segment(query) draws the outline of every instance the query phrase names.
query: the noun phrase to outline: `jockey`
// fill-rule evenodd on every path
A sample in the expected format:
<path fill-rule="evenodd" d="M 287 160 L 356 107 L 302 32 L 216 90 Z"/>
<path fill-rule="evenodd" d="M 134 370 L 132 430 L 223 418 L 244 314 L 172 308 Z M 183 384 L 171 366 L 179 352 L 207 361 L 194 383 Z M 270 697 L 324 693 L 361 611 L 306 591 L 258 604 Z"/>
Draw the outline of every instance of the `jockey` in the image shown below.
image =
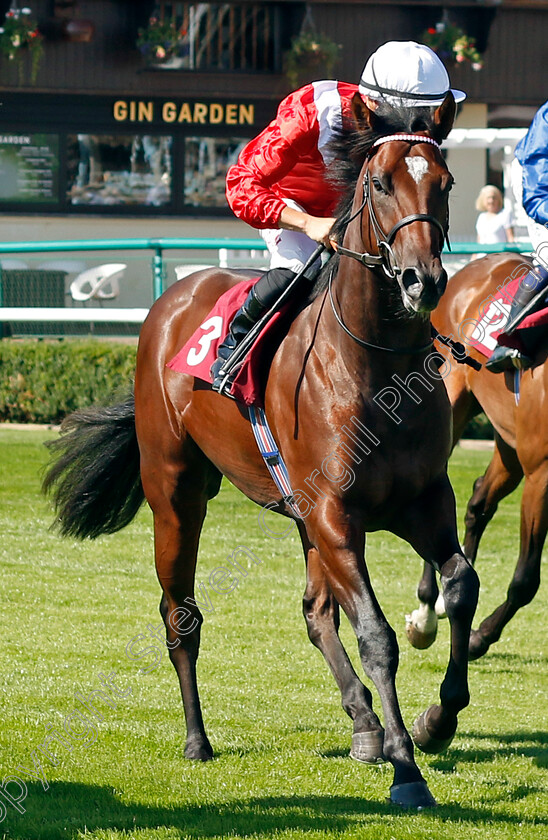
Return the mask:
<path fill-rule="evenodd" d="M 227 200 L 235 215 L 260 231 L 271 255 L 270 269 L 258 279 L 231 324 L 229 334 L 219 347 L 218 358 L 212 367 L 213 389 L 222 393 L 231 390 L 230 357 L 235 348 L 259 319 L 277 300 L 314 252 L 319 242 L 329 247 L 329 235 L 335 220 L 333 216 L 339 195 L 326 178 L 326 169 L 332 158 L 329 143 L 343 126 L 343 119 L 351 117 L 351 100 L 358 91 L 369 108 L 375 111 L 381 103 L 412 108 L 438 108 L 451 88 L 447 71 L 438 56 L 428 47 L 414 42 L 392 41 L 380 46 L 366 63 L 359 85 L 330 80 L 313 82 L 291 94 L 281 102 L 275 119 L 255 138 L 246 145 L 227 174 L 226 187 Z M 463 91 L 451 90 L 457 103 L 467 97 Z"/>
<path fill-rule="evenodd" d="M 522 204 L 527 215 L 527 228 L 534 252 L 533 268 L 521 282 L 512 303 L 508 320 L 504 330 L 505 335 L 512 333 L 523 319 L 537 308 L 543 299 L 548 283 L 548 100 L 538 110 L 527 133 L 517 145 L 515 151 L 515 159 L 512 165 L 512 180 L 517 202 Z M 485 365 L 488 369 L 495 373 L 516 368 L 525 370 L 532 366 L 532 360 L 517 350 L 509 347 L 498 346 Z"/>

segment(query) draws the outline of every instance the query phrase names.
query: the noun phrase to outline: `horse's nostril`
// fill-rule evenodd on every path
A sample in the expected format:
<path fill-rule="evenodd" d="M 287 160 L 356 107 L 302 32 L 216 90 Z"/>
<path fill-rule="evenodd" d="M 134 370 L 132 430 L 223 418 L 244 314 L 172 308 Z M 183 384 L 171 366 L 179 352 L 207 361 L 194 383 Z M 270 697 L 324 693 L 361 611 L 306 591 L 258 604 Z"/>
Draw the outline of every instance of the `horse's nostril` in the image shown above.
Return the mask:
<path fill-rule="evenodd" d="M 414 299 L 418 299 L 423 291 L 423 287 L 421 283 L 415 283 L 407 287 L 406 291 L 410 298 Z"/>
<path fill-rule="evenodd" d="M 404 270 L 402 277 L 402 283 L 405 290 L 409 297 L 413 299 L 418 299 L 422 292 L 424 287 L 422 280 L 415 269 L 409 268 Z"/>

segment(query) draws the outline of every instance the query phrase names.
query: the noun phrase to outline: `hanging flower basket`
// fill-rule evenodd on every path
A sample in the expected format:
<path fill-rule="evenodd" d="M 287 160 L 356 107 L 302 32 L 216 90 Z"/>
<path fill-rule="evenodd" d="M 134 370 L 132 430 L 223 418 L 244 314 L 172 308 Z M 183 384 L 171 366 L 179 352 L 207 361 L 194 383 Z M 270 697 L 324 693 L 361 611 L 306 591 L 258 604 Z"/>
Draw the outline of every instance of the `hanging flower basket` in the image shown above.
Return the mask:
<path fill-rule="evenodd" d="M 476 48 L 474 39 L 470 37 L 459 27 L 442 20 L 426 30 L 421 37 L 421 41 L 437 53 L 441 60 L 447 63 L 462 64 L 468 61 L 476 72 L 483 68 L 483 58 Z"/>
<path fill-rule="evenodd" d="M 15 8 L 10 9 L 7 13 L 2 27 L 0 27 L 0 52 L 10 60 L 18 65 L 20 82 L 24 82 L 24 73 L 27 56 L 30 56 L 30 80 L 33 84 L 37 77 L 39 65 L 43 50 L 43 37 L 39 31 L 36 22 L 32 17 L 32 9 L 24 7 L 20 10 Z"/>
<path fill-rule="evenodd" d="M 64 20 L 62 28 L 64 38 L 69 42 L 78 43 L 88 43 L 92 41 L 95 31 L 95 27 L 93 21 L 81 19 L 72 18 Z"/>
<path fill-rule="evenodd" d="M 310 81 L 320 75 L 328 78 L 332 76 L 334 67 L 339 57 L 341 47 L 326 36 L 312 31 L 304 31 L 293 39 L 291 47 L 285 54 L 284 59 L 285 73 L 292 87 L 296 87 L 303 80 Z"/>
<path fill-rule="evenodd" d="M 185 29 L 179 28 L 172 22 L 165 22 L 153 15 L 149 20 L 148 26 L 138 30 L 137 46 L 146 63 L 150 66 L 172 66 L 179 67 L 184 65 L 184 60 L 188 53 L 187 33 Z"/>

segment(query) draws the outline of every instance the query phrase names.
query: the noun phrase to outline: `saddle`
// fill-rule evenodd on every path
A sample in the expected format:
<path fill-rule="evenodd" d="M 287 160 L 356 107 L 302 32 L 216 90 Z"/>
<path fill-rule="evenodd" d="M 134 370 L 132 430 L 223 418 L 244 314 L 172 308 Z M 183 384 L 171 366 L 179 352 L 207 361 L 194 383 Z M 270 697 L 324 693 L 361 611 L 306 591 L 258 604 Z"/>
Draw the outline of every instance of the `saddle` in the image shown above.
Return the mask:
<path fill-rule="evenodd" d="M 468 343 L 489 359 L 496 348 L 500 345 L 516 349 L 521 353 L 534 357 L 535 349 L 546 332 L 546 327 L 548 323 L 548 306 L 544 296 L 539 300 L 538 307 L 523 320 L 510 335 L 506 335 L 504 331 L 508 318 L 512 301 L 523 277 L 518 277 L 503 286 L 482 305 L 475 327 L 468 339 Z"/>
<path fill-rule="evenodd" d="M 219 298 L 211 311 L 186 343 L 168 363 L 167 367 L 177 372 L 191 375 L 209 384 L 213 383 L 209 368 L 217 358 L 217 349 L 227 335 L 231 321 L 245 300 L 250 289 L 256 283 L 257 278 L 244 280 L 232 287 Z M 249 406 L 264 407 L 264 395 L 268 374 L 273 357 L 295 316 L 300 311 L 299 300 L 293 299 L 286 304 L 269 319 L 259 334 L 236 375 L 230 394 L 235 400 Z"/>

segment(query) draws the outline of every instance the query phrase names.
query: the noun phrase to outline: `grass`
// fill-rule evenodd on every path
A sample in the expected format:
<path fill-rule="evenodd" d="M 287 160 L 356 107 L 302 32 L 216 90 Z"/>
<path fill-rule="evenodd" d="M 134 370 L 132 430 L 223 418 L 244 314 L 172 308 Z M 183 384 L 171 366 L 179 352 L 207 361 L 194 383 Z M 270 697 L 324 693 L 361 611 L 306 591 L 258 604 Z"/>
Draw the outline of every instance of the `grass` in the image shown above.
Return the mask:
<path fill-rule="evenodd" d="M 204 716 L 217 759 L 203 766 L 187 762 L 182 755 L 184 724 L 177 680 L 160 641 L 150 636 L 159 626 L 159 587 L 153 569 L 151 515 L 145 507 L 132 525 L 117 535 L 82 544 L 58 538 L 48 530 L 52 516 L 47 502 L 39 495 L 39 472 L 47 456 L 42 442 L 55 433 L 44 431 L 17 431 L 0 428 L 0 499 L 2 591 L 0 692 L 2 712 L 0 740 L 2 777 L 21 776 L 29 789 L 19 814 L 11 804 L 0 823 L 0 837 L 28 840 L 56 838 L 167 840 L 173 838 L 280 838 L 284 840 L 355 838 L 366 840 L 500 840 L 517 837 L 526 840 L 548 837 L 546 646 L 544 624 L 548 598 L 545 584 L 532 605 L 520 612 L 487 657 L 471 665 L 472 705 L 461 714 L 458 735 L 445 755 L 417 759 L 440 806 L 432 812 L 402 813 L 386 803 L 392 776 L 390 766 L 366 767 L 348 759 L 351 729 L 325 662 L 307 640 L 300 604 L 304 581 L 302 557 L 294 533 L 280 540 L 269 539 L 258 526 L 257 509 L 227 483 L 211 506 L 202 541 L 198 577 L 201 583 L 239 545 L 246 545 L 260 560 L 232 593 L 210 593 L 213 610 L 205 618 L 199 669 Z M 404 615 L 417 604 L 414 595 L 422 564 L 399 540 L 381 532 L 368 539 L 368 561 L 377 595 L 399 639 L 401 654 L 398 689 L 406 725 L 437 698 L 448 654 L 448 627 L 442 623 L 436 644 L 426 652 L 412 650 L 405 640 Z M 519 512 L 517 495 L 504 501 L 483 542 L 478 568 L 482 583 L 478 615 L 481 619 L 502 600 L 517 556 Z M 100 706 L 104 719 L 93 727 L 73 718 L 73 731 L 82 737 L 71 752 L 54 745 L 55 766 L 38 750 L 51 727 L 59 731 L 78 705 L 73 693 L 101 689 L 100 675 L 113 673 L 121 695 L 115 708 Z M 450 463 L 461 519 L 473 479 L 484 470 L 489 453 L 458 450 Z M 126 644 L 141 633 L 135 651 L 156 647 L 138 661 L 125 655 Z M 31 775 L 33 751 L 42 761 L 48 787 Z M 355 663 L 355 641 L 345 621 L 342 637 Z M 16 783 L 8 790 L 17 797 Z"/>

